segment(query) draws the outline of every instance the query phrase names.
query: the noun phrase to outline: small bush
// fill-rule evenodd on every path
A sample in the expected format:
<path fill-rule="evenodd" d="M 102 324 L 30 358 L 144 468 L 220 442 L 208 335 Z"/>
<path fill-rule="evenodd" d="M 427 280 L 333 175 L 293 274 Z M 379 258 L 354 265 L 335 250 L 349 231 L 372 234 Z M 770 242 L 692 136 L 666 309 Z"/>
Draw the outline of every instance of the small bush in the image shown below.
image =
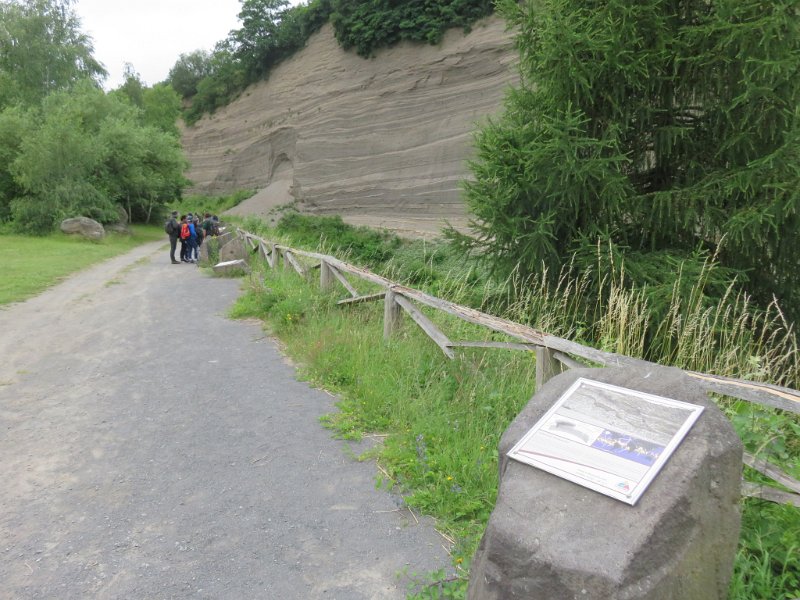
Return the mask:
<path fill-rule="evenodd" d="M 402 241 L 394 234 L 376 231 L 365 227 L 355 227 L 344 222 L 340 216 L 322 217 L 304 215 L 293 211 L 284 215 L 278 223 L 277 232 L 282 235 L 290 237 L 295 243 L 315 249 L 319 247 L 328 248 L 338 255 L 346 255 L 355 263 L 370 267 L 374 267 L 389 260 L 397 249 L 402 245 Z"/>

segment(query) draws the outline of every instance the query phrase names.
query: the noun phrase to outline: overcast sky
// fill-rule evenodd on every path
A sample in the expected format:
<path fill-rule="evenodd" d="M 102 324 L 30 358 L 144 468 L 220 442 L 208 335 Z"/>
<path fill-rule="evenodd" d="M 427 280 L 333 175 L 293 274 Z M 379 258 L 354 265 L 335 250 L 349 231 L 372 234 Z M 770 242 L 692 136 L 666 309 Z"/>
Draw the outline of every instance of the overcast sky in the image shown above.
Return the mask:
<path fill-rule="evenodd" d="M 180 55 L 199 49 L 212 50 L 215 44 L 226 37 L 229 31 L 238 27 L 239 0 L 77 0 L 74 8 L 81 20 L 81 30 L 90 35 L 94 42 L 94 55 L 105 67 L 110 74 L 105 83 L 106 89 L 112 89 L 121 85 L 124 63 L 131 63 L 146 84 L 151 85 L 164 80 Z"/>

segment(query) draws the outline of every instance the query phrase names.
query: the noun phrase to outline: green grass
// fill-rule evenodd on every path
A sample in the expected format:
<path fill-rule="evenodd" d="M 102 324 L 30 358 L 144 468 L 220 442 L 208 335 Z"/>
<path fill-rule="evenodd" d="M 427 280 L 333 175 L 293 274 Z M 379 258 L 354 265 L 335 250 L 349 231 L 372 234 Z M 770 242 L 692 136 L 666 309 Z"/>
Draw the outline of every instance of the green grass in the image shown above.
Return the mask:
<path fill-rule="evenodd" d="M 56 233 L 43 237 L 33 237 L 17 235 L 0 235 L 0 254 L 3 258 L 2 270 L 4 275 L 0 280 L 0 305 L 21 301 L 37 294 L 71 274 L 106 259 L 122 254 L 143 243 L 166 239 L 164 232 L 158 226 L 132 226 L 132 235 L 110 234 L 101 242 L 92 242 L 79 237 Z"/>
<path fill-rule="evenodd" d="M 176 210 L 182 215 L 190 212 L 194 214 L 204 215 L 206 212 L 220 216 L 224 211 L 234 207 L 254 194 L 256 190 L 239 190 L 230 194 L 222 195 L 191 195 L 181 199 L 180 202 L 171 204 L 166 212 L 163 216 L 163 220 L 167 219 L 170 212 Z"/>
<path fill-rule="evenodd" d="M 372 453 L 382 468 L 382 483 L 402 491 L 411 509 L 436 517 L 440 528 L 456 540 L 452 558 L 460 577 L 430 587 L 418 579 L 410 598 L 463 598 L 469 564 L 494 504 L 497 484 L 497 447 L 500 435 L 534 391 L 534 357 L 522 352 L 461 350 L 454 361 L 446 360 L 438 349 L 408 318 L 389 342 L 382 342 L 382 302 L 342 308 L 335 304 L 343 290 L 322 293 L 315 278 L 306 280 L 284 270 L 254 274 L 233 315 L 262 317 L 301 367 L 301 376 L 340 396 L 339 410 L 324 421 L 342 437 L 353 438 L 379 431 L 385 442 Z M 493 282 L 475 266 L 437 245 L 404 242 L 397 247 L 394 260 L 376 260 L 371 267 L 454 301 L 485 309 L 494 308 L 507 318 L 532 323 L 544 330 L 613 351 L 641 357 L 648 349 L 643 340 L 658 340 L 663 362 L 691 369 L 796 385 L 799 360 L 793 331 L 781 320 L 779 312 L 759 313 L 742 297 L 727 298 L 723 306 L 689 301 L 676 295 L 671 309 L 655 333 L 650 331 L 643 296 L 608 282 L 603 311 L 591 306 L 584 284 L 565 275 L 555 286 L 540 280 Z M 729 596 L 730 600 L 788 600 L 800 596 L 800 510 L 753 499 L 742 500 L 742 534 Z M 800 419 L 741 401 L 722 404 L 749 451 L 772 461 L 800 479 Z M 490 339 L 491 333 L 425 308 L 426 314 L 454 339 Z M 362 282 L 351 281 L 365 294 L 373 290 Z M 293 245 L 291 231 L 283 230 L 284 242 Z M 312 243 L 314 236 L 298 236 L 304 245 Z M 760 476 L 747 470 L 747 478 L 758 481 Z M 261 231 L 272 240 L 275 232 Z M 348 248 L 332 248 L 347 255 Z"/>

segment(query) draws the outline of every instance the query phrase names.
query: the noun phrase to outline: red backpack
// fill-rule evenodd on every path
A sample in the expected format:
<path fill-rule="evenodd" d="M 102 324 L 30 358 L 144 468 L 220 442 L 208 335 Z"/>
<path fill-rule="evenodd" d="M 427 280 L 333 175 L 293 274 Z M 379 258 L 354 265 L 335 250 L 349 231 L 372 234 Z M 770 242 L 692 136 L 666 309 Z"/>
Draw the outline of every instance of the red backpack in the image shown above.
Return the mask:
<path fill-rule="evenodd" d="M 182 223 L 181 225 L 180 236 L 181 239 L 188 239 L 190 236 L 190 231 L 187 223 Z"/>

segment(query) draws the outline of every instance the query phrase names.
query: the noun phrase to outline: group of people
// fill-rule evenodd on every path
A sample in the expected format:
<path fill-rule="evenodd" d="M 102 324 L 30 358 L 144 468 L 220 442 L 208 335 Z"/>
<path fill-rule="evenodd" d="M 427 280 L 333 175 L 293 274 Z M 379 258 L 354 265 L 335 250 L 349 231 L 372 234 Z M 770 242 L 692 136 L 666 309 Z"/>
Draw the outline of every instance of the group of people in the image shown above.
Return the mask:
<path fill-rule="evenodd" d="M 170 240 L 170 257 L 172 264 L 189 263 L 196 263 L 199 259 L 199 250 L 205 238 L 219 235 L 219 221 L 215 214 L 205 213 L 204 220 L 200 221 L 200 215 L 189 213 L 178 218 L 178 211 L 173 211 L 170 218 L 165 225 L 165 230 Z M 180 240 L 180 260 L 176 260 L 175 253 Z"/>

